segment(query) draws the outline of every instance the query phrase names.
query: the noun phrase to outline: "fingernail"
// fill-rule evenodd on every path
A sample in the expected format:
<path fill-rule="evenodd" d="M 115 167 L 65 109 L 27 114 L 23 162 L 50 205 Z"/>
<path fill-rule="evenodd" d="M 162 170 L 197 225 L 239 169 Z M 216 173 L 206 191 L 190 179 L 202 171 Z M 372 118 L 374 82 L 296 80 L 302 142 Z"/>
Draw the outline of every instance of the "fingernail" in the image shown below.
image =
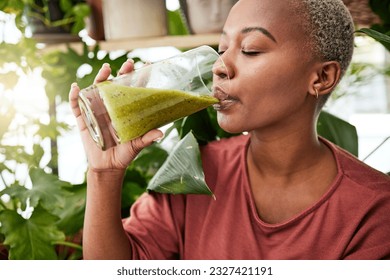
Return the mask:
<path fill-rule="evenodd" d="M 77 86 L 77 82 L 73 82 L 71 85 L 71 89 L 72 88 Z"/>
<path fill-rule="evenodd" d="M 128 62 L 134 63 L 134 60 L 132 58 L 128 58 L 127 61 Z"/>
<path fill-rule="evenodd" d="M 157 134 L 153 141 L 153 142 L 157 142 L 161 141 L 164 137 L 164 135 L 162 131 L 158 130 L 157 130 L 156 134 Z"/>
<path fill-rule="evenodd" d="M 109 63 L 105 63 L 104 62 L 103 67 L 110 67 L 110 64 Z"/>

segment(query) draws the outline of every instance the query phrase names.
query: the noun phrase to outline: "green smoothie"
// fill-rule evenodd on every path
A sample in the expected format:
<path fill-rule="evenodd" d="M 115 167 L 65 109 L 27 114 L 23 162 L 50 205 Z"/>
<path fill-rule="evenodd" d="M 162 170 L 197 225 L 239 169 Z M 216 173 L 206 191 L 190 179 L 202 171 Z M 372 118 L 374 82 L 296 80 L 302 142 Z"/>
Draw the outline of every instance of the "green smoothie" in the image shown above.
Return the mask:
<path fill-rule="evenodd" d="M 160 127 L 166 124 L 199 111 L 213 104 L 218 103 L 218 99 L 207 95 L 203 95 L 196 93 L 189 93 L 177 90 L 167 90 L 148 88 L 129 87 L 113 83 L 109 81 L 96 84 L 98 88 L 105 105 L 113 126 L 119 138 L 121 143 L 134 139 L 144 134 L 152 129 Z"/>

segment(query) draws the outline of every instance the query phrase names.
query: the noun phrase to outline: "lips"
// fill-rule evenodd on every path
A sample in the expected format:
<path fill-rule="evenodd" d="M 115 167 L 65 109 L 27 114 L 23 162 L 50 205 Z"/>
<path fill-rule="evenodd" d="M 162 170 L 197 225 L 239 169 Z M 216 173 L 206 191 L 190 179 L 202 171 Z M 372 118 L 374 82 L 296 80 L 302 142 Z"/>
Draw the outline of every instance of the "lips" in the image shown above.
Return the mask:
<path fill-rule="evenodd" d="M 214 105 L 213 104 L 214 109 L 218 111 L 226 110 L 231 107 L 234 103 L 238 101 L 239 100 L 235 97 L 224 92 L 221 88 L 217 86 L 218 87 L 213 88 L 213 97 L 217 98 L 219 101 L 220 102 Z"/>

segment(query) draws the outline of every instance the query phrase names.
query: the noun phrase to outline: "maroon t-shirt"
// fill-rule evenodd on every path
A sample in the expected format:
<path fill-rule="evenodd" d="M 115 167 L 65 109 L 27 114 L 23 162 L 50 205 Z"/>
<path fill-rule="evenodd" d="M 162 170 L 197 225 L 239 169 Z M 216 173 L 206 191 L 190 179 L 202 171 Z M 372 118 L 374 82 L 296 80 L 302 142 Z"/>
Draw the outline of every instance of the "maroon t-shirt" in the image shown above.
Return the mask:
<path fill-rule="evenodd" d="M 202 161 L 207 183 L 216 196 L 216 200 L 209 196 L 201 195 L 169 195 L 153 193 L 142 195 L 132 207 L 130 218 L 123 220 L 124 228 L 128 233 L 133 252 L 133 259 L 325 259 L 390 259 L 390 177 L 367 166 L 348 153 L 327 141 L 322 139 L 331 149 L 337 162 L 338 174 L 326 193 L 314 204 L 299 214 L 282 223 L 276 224 L 269 224 L 262 221 L 257 214 L 249 183 L 246 165 L 246 151 L 249 141 L 249 136 L 239 136 L 211 143 L 202 148 Z"/>

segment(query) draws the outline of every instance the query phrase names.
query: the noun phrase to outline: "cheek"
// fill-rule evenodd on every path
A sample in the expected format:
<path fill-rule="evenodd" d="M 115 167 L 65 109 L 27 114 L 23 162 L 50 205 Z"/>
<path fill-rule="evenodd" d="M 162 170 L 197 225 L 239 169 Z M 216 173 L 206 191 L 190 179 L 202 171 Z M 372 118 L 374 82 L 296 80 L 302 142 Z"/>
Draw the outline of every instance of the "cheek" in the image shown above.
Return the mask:
<path fill-rule="evenodd" d="M 242 74 L 242 80 L 240 83 L 246 90 L 241 94 L 244 94 L 244 98 L 253 103 L 266 106 L 282 106 L 283 102 L 287 104 L 297 98 L 304 97 L 306 90 L 306 86 L 304 82 L 304 76 L 303 69 L 299 69 L 299 67 L 292 66 L 291 63 L 284 62 L 280 60 L 274 60 L 263 65 L 263 67 L 249 68 L 246 72 Z M 246 104 L 250 106 L 254 104 Z"/>
<path fill-rule="evenodd" d="M 298 81 L 302 81 L 304 74 L 295 67 L 290 65 L 285 61 L 270 61 L 256 67 L 242 67 L 235 77 L 239 82 L 234 85 L 234 91 L 239 97 L 240 103 L 233 111 L 225 113 L 218 113 L 218 121 L 221 127 L 228 132 L 235 133 L 252 130 L 281 120 L 288 117 L 288 114 L 293 112 L 299 109 L 305 101 L 306 95 L 305 83 Z"/>

